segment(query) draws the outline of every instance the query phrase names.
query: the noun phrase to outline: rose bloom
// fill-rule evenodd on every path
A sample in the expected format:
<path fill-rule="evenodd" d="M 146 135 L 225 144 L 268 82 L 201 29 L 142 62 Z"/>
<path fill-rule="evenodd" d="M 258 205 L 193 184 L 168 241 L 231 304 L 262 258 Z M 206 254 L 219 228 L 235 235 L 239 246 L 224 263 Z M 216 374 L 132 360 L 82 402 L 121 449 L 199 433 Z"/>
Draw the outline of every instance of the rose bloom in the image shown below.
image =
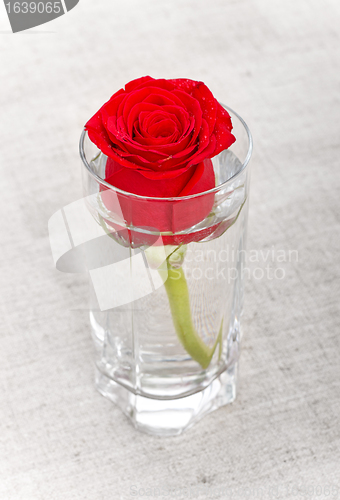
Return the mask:
<path fill-rule="evenodd" d="M 232 145 L 236 138 L 231 134 L 232 126 L 229 114 L 217 101 L 204 83 L 186 79 L 153 79 L 149 75 L 132 81 L 113 95 L 87 123 L 85 127 L 92 142 L 108 157 L 105 172 L 105 181 L 115 187 L 126 192 L 154 198 L 169 198 L 186 196 L 202 193 L 215 187 L 215 177 L 211 158 Z M 118 201 L 127 224 L 159 231 L 169 231 L 173 233 L 187 229 L 203 220 L 211 211 L 214 201 L 213 193 L 186 200 L 148 200 L 124 196 L 118 192 Z M 107 192 L 102 194 L 103 200 L 108 209 L 114 212 L 117 206 L 117 197 Z"/>

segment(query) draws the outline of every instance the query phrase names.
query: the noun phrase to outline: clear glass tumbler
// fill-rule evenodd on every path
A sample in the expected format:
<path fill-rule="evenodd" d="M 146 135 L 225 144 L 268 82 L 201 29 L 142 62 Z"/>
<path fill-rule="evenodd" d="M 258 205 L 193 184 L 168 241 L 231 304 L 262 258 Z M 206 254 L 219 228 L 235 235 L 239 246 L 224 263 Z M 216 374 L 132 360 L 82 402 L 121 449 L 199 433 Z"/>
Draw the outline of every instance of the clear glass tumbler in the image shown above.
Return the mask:
<path fill-rule="evenodd" d="M 251 133 L 242 118 L 226 107 L 232 118 L 236 143 L 212 159 L 216 178 L 216 187 L 201 194 L 175 198 L 143 197 L 119 190 L 104 181 L 107 157 L 90 141 L 85 131 L 81 134 L 80 146 L 85 204 L 99 231 L 88 246 L 86 258 L 90 276 L 90 320 L 96 352 L 96 386 L 100 393 L 118 405 L 138 429 L 156 435 L 175 435 L 190 427 L 205 414 L 233 401 L 236 395 L 237 368 L 240 351 L 241 320 L 243 301 L 244 264 L 250 177 L 249 162 L 252 150 Z"/>

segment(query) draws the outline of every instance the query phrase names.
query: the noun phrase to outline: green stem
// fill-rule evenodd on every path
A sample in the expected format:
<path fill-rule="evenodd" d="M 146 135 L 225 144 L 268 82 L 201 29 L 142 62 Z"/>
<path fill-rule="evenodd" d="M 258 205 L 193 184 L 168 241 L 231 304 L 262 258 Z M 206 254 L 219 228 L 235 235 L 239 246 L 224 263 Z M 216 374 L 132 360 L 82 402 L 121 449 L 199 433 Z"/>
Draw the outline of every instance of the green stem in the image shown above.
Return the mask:
<path fill-rule="evenodd" d="M 188 354 L 205 369 L 208 367 L 218 344 L 219 344 L 219 357 L 220 359 L 222 348 L 222 334 L 223 320 L 222 320 L 218 336 L 214 344 L 211 348 L 205 344 L 196 331 L 192 320 L 191 313 L 188 287 L 182 267 L 174 268 L 168 263 L 168 277 L 164 285 L 168 296 L 171 311 L 175 329 L 179 339 Z"/>

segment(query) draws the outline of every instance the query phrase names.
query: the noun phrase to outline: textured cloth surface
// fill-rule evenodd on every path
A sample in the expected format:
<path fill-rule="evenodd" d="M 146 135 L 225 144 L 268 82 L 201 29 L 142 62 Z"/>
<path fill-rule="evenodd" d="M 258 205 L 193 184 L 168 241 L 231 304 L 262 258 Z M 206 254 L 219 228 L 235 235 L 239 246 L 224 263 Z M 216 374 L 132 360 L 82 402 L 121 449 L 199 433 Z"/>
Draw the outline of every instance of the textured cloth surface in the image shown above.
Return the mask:
<path fill-rule="evenodd" d="M 340 458 L 339 261 L 339 82 L 339 26 L 340 4 L 337 0 L 240 0 L 184 1 L 130 0 L 125 2 L 82 0 L 71 12 L 50 23 L 24 33 L 10 34 L 4 6 L 0 7 L 1 139 L 1 172 L 0 195 L 1 224 L 0 449 L 0 500 L 107 500 L 146 496 L 171 498 L 168 488 L 181 498 L 340 498 L 339 462 Z M 92 348 L 87 315 L 82 310 L 87 284 L 83 276 L 61 274 L 53 268 L 46 223 L 54 212 L 82 196 L 78 139 L 83 125 L 109 96 L 131 79 L 147 74 L 157 78 L 186 77 L 204 81 L 221 102 L 228 104 L 245 118 L 254 135 L 248 249 L 263 253 L 251 265 L 251 279 L 247 280 L 239 392 L 236 402 L 212 413 L 180 437 L 160 439 L 136 432 L 119 410 L 94 390 Z M 291 261 L 279 262 L 283 250 Z"/>

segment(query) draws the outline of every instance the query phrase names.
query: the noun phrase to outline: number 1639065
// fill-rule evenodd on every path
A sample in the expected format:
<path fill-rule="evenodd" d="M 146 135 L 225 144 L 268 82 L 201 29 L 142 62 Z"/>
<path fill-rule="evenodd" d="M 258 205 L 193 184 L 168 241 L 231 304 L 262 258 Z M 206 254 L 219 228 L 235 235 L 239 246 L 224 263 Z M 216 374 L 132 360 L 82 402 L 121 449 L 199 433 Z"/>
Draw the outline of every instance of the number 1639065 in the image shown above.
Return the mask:
<path fill-rule="evenodd" d="M 12 13 L 24 13 L 22 14 L 29 13 L 49 13 L 47 14 L 53 13 L 57 14 L 61 12 L 61 5 L 60 0 L 55 2 L 36 2 L 32 1 L 28 2 L 24 1 L 25 2 L 14 2 L 14 4 L 6 3 L 6 7 L 9 14 Z"/>

